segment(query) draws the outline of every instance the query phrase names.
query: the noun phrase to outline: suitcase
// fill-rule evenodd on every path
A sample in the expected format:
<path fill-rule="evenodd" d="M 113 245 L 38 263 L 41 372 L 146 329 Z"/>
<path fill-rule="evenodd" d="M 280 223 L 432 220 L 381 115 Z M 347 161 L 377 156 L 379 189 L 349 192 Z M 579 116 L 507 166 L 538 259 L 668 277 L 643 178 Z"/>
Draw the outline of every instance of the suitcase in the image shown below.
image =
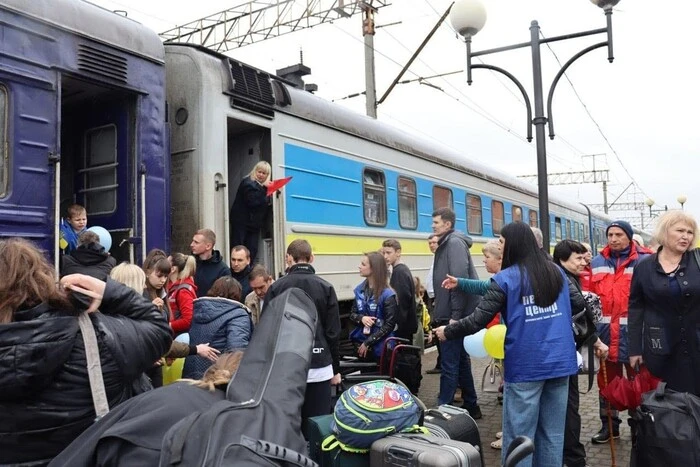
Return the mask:
<path fill-rule="evenodd" d="M 333 467 L 337 466 L 348 467 L 370 467 L 369 454 L 360 454 L 343 451 L 339 448 L 329 451 L 322 451 L 321 446 L 324 439 L 332 434 L 331 423 L 333 419 L 333 415 L 324 415 L 315 417 L 309 418 L 305 427 L 305 436 L 308 442 L 309 452 L 309 457 L 316 462 L 322 467 Z"/>
<path fill-rule="evenodd" d="M 389 337 L 384 342 L 379 367 L 379 371 L 383 374 L 401 380 L 413 395 L 417 395 L 419 391 L 422 378 L 422 348 L 411 345 L 409 340 L 396 337 Z"/>
<path fill-rule="evenodd" d="M 426 410 L 424 418 L 424 425 L 432 435 L 457 441 L 466 442 L 474 446 L 481 451 L 480 433 L 476 423 L 467 410 L 457 407 L 449 405 L 442 405 L 437 408 Z"/>
<path fill-rule="evenodd" d="M 396 466 L 425 467 L 482 467 L 480 452 L 475 447 L 467 443 L 428 435 L 419 435 L 397 434 L 377 440 L 372 445 L 370 453 L 370 466 L 375 467 L 392 467 Z"/>

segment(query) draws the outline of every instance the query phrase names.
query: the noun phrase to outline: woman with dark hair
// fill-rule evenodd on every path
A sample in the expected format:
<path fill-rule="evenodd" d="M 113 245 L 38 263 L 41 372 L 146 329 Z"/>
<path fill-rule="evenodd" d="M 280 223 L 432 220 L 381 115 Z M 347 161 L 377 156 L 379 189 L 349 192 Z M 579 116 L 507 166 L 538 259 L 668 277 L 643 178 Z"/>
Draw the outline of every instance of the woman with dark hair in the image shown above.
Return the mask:
<path fill-rule="evenodd" d="M 196 345 L 206 343 L 211 347 L 223 353 L 247 348 L 251 336 L 253 327 L 250 315 L 246 308 L 240 303 L 241 295 L 241 284 L 232 277 L 228 276 L 217 279 L 209 290 L 207 297 L 200 297 L 194 301 L 194 316 L 190 330 L 190 345 Z M 200 379 L 212 362 L 198 355 L 191 355 L 186 358 L 183 370 L 183 378 Z"/>
<path fill-rule="evenodd" d="M 180 380 L 170 385 L 143 394 L 131 399 L 110 412 L 90 427 L 53 460 L 50 466 L 105 466 L 109 465 L 140 466 L 155 466 L 159 464 L 162 441 L 168 430 L 178 422 L 190 415 L 207 409 L 217 402 L 224 400 L 228 384 L 237 371 L 244 352 L 222 354 L 199 380 Z"/>
<path fill-rule="evenodd" d="M 366 279 L 354 289 L 355 299 L 352 306 L 349 320 L 357 325 L 350 334 L 350 339 L 357 347 L 358 354 L 362 359 L 378 360 L 381 355 L 383 344 L 386 338 L 392 336 L 395 325 L 398 305 L 395 292 L 388 285 L 388 270 L 383 255 L 378 252 L 371 252 L 364 255 L 359 266 L 360 275 Z"/>
<path fill-rule="evenodd" d="M 108 406 L 113 408 L 131 397 L 134 383 L 140 380 L 141 374 L 168 350 L 172 338 L 167 322 L 156 308 L 139 294 L 108 277 L 106 282 L 81 274 L 68 275 L 61 279 L 61 288 L 57 287 L 54 270 L 41 251 L 28 241 L 19 238 L 0 241 L 0 350 L 0 465 L 45 465 L 95 421 L 96 416 L 88 373 L 85 345 L 80 331 L 78 314 L 87 309 L 96 335 Z"/>
<path fill-rule="evenodd" d="M 505 339 L 503 427 L 503 445 L 508 446 L 519 435 L 529 436 L 535 444 L 534 458 L 522 461 L 521 466 L 561 467 L 569 376 L 577 372 L 576 354 L 571 322 L 570 287 L 561 270 L 541 254 L 530 226 L 519 221 L 505 226 L 500 233 L 503 244 L 502 270 L 492 278 L 490 287 L 473 313 L 457 322 L 434 330 L 441 340 L 461 338 L 482 329 L 499 310 L 507 328 Z M 503 464 L 508 450 L 502 449 Z"/>

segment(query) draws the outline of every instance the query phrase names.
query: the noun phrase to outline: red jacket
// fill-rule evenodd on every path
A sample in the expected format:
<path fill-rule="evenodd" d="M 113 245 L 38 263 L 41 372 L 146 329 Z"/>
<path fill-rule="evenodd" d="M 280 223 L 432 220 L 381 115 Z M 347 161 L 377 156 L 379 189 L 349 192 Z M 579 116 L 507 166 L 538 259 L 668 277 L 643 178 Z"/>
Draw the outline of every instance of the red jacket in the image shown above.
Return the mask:
<path fill-rule="evenodd" d="M 608 245 L 591 262 L 592 275 L 589 290 L 600 296 L 602 307 L 603 319 L 597 324 L 600 339 L 609 346 L 609 355 L 608 359 L 614 362 L 624 362 L 628 361 L 627 342 L 627 326 L 628 306 L 632 276 L 635 267 L 641 260 L 649 255 L 640 251 L 632 241 L 630 247 L 620 252 L 612 252 Z"/>
<path fill-rule="evenodd" d="M 192 323 L 193 311 L 193 302 L 197 297 L 196 292 L 197 288 L 192 277 L 189 277 L 175 282 L 169 283 L 168 288 L 168 303 L 170 311 L 170 325 L 176 335 L 188 332 Z"/>

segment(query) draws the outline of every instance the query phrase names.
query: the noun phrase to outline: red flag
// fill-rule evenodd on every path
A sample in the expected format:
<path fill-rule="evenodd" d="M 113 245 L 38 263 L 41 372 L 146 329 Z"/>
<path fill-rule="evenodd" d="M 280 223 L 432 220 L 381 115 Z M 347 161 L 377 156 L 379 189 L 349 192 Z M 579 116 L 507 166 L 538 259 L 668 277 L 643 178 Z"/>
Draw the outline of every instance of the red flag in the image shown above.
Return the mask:
<path fill-rule="evenodd" d="M 289 177 L 287 177 L 282 179 L 272 180 L 270 185 L 267 188 L 267 195 L 270 196 L 276 191 L 280 189 L 288 183 L 292 178 L 290 175 Z"/>

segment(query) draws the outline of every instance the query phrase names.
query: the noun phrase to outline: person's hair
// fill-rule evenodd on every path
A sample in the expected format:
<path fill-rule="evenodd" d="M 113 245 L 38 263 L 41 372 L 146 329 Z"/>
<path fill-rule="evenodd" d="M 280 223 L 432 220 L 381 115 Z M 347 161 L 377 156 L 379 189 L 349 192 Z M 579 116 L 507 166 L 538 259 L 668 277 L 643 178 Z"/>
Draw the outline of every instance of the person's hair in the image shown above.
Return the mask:
<path fill-rule="evenodd" d="M 455 213 L 452 209 L 445 207 L 436 210 L 432 213 L 432 217 L 440 217 L 444 223 L 450 221 L 452 229 L 456 228 L 455 227 L 456 219 Z"/>
<path fill-rule="evenodd" d="M 312 253 L 312 248 L 310 244 L 307 240 L 303 239 L 296 239 L 289 244 L 287 248 L 286 253 L 291 256 L 295 263 L 307 263 L 311 261 Z"/>
<path fill-rule="evenodd" d="M 662 215 L 657 222 L 654 237 L 662 247 L 667 247 L 667 241 L 668 231 L 676 224 L 683 223 L 689 226 L 692 230 L 694 234 L 694 239 L 697 238 L 697 222 L 691 215 L 684 211 L 673 210 L 675 211 L 669 211 Z M 694 248 L 694 243 L 689 246 L 689 248 Z"/>
<path fill-rule="evenodd" d="M 93 243 L 99 243 L 100 239 L 96 233 L 92 231 L 86 230 L 78 235 L 78 246 L 85 245 Z"/>
<path fill-rule="evenodd" d="M 264 169 L 267 174 L 265 181 L 269 181 L 271 177 L 271 167 L 269 163 L 265 161 L 259 161 L 253 168 L 249 174 L 251 180 L 257 181 L 256 175 L 257 169 Z"/>
<path fill-rule="evenodd" d="M 440 236 L 434 233 L 431 233 L 427 238 L 427 240 L 431 240 L 432 238 L 436 237 L 440 238 L 438 237 Z"/>
<path fill-rule="evenodd" d="M 43 253 L 34 245 L 26 240 L 18 238 L 12 238 L 0 241 L 0 271 L 2 271 L 2 280 L 0 280 L 0 324 L 11 323 L 13 319 L 14 312 L 20 308 L 30 308 L 43 303 L 47 303 L 51 306 L 60 309 L 73 310 L 67 298 L 56 285 L 56 278 L 54 268 L 47 260 Z"/>
<path fill-rule="evenodd" d="M 242 245 L 237 245 L 232 248 L 231 253 L 233 256 L 233 252 L 242 251 L 245 253 L 247 259 L 250 259 L 250 252 L 248 248 L 246 246 Z"/>
<path fill-rule="evenodd" d="M 590 244 L 586 242 L 580 242 L 583 247 L 586 248 L 587 252 L 590 252 L 592 255 L 593 251 L 592 248 Z"/>
<path fill-rule="evenodd" d="M 199 388 L 207 390 L 211 392 L 215 391 L 217 386 L 228 384 L 237 371 L 244 353 L 243 351 L 238 351 L 234 352 L 229 352 L 219 355 L 217 359 L 204 373 L 201 379 L 197 380 L 185 379 L 179 381 L 187 382 Z"/>
<path fill-rule="evenodd" d="M 254 280 L 258 278 L 258 277 L 262 277 L 264 281 L 268 281 L 270 279 L 270 275 L 266 268 L 263 265 L 257 264 L 251 270 L 248 277 L 249 282 Z"/>
<path fill-rule="evenodd" d="M 202 235 L 207 243 L 211 243 L 213 247 L 216 243 L 216 234 L 210 229 L 200 229 L 194 234 L 197 235 Z"/>
<path fill-rule="evenodd" d="M 421 282 L 420 278 L 418 276 L 414 276 L 414 280 L 415 292 L 416 298 L 421 298 L 421 294 L 420 289 L 422 285 Z"/>
<path fill-rule="evenodd" d="M 536 242 L 539 248 L 543 248 L 544 244 L 544 241 L 543 234 L 542 230 L 537 227 L 532 226 L 531 229 L 533 233 L 536 240 Z"/>
<path fill-rule="evenodd" d="M 72 204 L 67 207 L 66 213 L 67 211 L 67 216 L 68 218 L 72 218 L 75 216 L 82 214 L 87 214 L 85 207 L 79 204 Z"/>
<path fill-rule="evenodd" d="M 401 249 L 401 245 L 399 241 L 395 239 L 388 239 L 383 241 L 382 246 L 382 247 L 391 248 L 397 251 Z"/>
<path fill-rule="evenodd" d="M 523 295 L 528 293 L 534 295 L 535 304 L 540 307 L 546 307 L 552 305 L 560 294 L 563 284 L 563 278 L 561 270 L 544 256 L 537 244 L 534 234 L 528 225 L 518 221 L 506 225 L 501 231 L 501 235 L 505 240 L 505 245 L 503 251 L 502 266 L 503 270 L 511 266 L 518 265 L 521 277 L 521 291 Z"/>
<path fill-rule="evenodd" d="M 388 269 L 384 258 L 381 253 L 375 251 L 364 253 L 368 260 L 371 272 L 367 280 L 371 288 L 372 288 L 375 300 L 379 300 L 380 296 L 384 289 L 389 288 L 388 278 L 389 279 Z"/>
<path fill-rule="evenodd" d="M 126 262 L 122 262 L 113 268 L 110 272 L 109 276 L 116 281 L 121 283 L 134 290 L 139 294 L 143 294 L 144 289 L 146 286 L 146 275 L 142 268 L 141 268 L 136 265 Z"/>
<path fill-rule="evenodd" d="M 572 254 L 584 254 L 588 252 L 585 246 L 579 242 L 569 239 L 565 239 L 556 244 L 553 253 L 553 259 L 556 264 L 560 265 L 564 262 L 569 260 Z"/>
<path fill-rule="evenodd" d="M 143 262 L 143 268 L 145 272 L 153 270 L 156 264 L 163 258 L 167 258 L 167 254 L 162 249 L 153 248 L 155 249 L 150 250 L 147 255 Z"/>
<path fill-rule="evenodd" d="M 242 288 L 241 284 L 236 279 L 231 276 L 225 276 L 217 279 L 212 285 L 207 294 L 210 297 L 221 297 L 237 301 L 241 301 Z"/>
<path fill-rule="evenodd" d="M 497 239 L 493 239 L 486 242 L 482 248 L 482 253 L 491 255 L 498 259 L 502 259 L 502 247 L 500 241 Z"/>
<path fill-rule="evenodd" d="M 181 280 L 195 275 L 196 271 L 196 261 L 194 256 L 188 255 L 178 252 L 172 253 L 170 262 L 176 269 L 175 280 Z"/>

